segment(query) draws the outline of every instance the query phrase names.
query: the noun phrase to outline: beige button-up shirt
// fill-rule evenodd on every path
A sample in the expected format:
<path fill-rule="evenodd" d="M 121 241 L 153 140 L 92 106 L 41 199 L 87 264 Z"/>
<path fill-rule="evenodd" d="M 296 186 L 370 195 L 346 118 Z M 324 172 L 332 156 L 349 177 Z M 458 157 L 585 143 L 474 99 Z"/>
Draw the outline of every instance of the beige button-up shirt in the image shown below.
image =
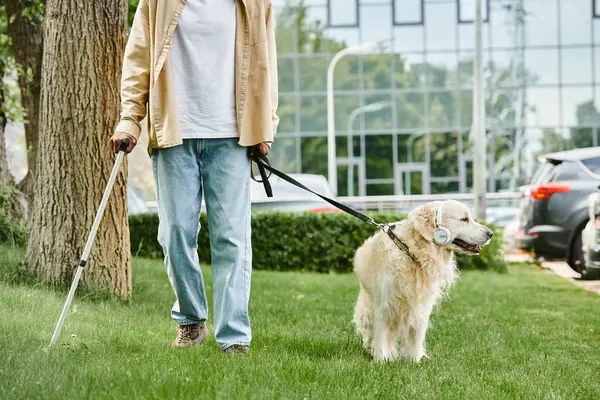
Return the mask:
<path fill-rule="evenodd" d="M 140 0 L 126 46 L 121 83 L 121 118 L 116 130 L 138 138 L 141 131 L 141 122 L 147 115 L 149 142 L 148 149 L 172 147 L 182 143 L 169 54 L 172 36 L 187 0 Z M 271 143 L 274 138 L 279 120 L 276 113 L 278 104 L 278 85 L 277 60 L 271 0 L 235 0 L 237 9 L 235 57 L 235 98 L 236 116 L 240 146 L 250 146 L 263 142 Z"/>

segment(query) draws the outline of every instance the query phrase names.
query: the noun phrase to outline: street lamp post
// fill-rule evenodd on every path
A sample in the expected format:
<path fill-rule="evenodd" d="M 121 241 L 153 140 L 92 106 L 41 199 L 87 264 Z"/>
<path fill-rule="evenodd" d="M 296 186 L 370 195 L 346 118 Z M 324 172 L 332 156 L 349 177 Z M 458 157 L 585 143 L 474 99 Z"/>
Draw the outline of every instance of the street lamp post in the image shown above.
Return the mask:
<path fill-rule="evenodd" d="M 334 55 L 329 64 L 327 72 L 327 125 L 328 165 L 328 181 L 335 194 L 337 194 L 337 168 L 335 160 L 336 155 L 335 138 L 335 115 L 334 92 L 334 73 L 335 67 L 339 60 L 345 56 L 351 54 L 357 54 L 370 51 L 375 49 L 386 41 L 377 41 L 373 42 L 369 42 L 345 48 Z"/>
<path fill-rule="evenodd" d="M 473 66 L 474 77 L 473 102 L 473 185 L 475 212 L 477 218 L 485 220 L 486 212 L 486 146 L 485 107 L 482 54 L 482 0 L 475 0 L 475 54 Z"/>

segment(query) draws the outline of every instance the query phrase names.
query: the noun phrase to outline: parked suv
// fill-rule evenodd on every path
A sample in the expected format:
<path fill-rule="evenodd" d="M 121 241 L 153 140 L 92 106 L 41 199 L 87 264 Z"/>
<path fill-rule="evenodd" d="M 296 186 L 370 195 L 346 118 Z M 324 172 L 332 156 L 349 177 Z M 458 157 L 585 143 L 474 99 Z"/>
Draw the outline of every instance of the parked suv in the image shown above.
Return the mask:
<path fill-rule="evenodd" d="M 536 257 L 548 259 L 565 259 L 571 268 L 578 272 L 585 266 L 581 240 L 582 232 L 589 219 L 588 210 L 588 196 L 597 189 L 600 183 L 600 147 L 590 147 L 548 154 L 538 157 L 538 167 L 529 185 L 520 188 L 522 194 L 519 233 L 517 237 L 517 247 L 526 251 L 532 251 Z"/>

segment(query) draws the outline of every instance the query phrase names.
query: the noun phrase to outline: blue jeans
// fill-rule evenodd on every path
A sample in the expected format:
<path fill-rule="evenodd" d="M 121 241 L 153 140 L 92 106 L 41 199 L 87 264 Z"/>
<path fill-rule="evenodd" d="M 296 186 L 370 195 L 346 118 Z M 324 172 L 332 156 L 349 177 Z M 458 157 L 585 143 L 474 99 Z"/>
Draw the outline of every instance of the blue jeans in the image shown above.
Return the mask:
<path fill-rule="evenodd" d="M 208 321 L 208 306 L 203 275 L 199 265 L 197 249 L 197 239 L 200 228 L 199 218 L 201 207 L 202 193 L 204 193 L 207 211 L 211 256 L 213 285 L 214 329 L 217 343 L 223 349 L 235 344 L 250 345 L 251 331 L 248 311 L 251 271 L 250 161 L 245 147 L 239 146 L 236 139 L 185 139 L 182 145 L 161 149 L 153 149 L 152 160 L 157 197 L 159 221 L 158 239 L 163 249 L 168 277 L 177 298 L 170 314 L 180 326 Z"/>

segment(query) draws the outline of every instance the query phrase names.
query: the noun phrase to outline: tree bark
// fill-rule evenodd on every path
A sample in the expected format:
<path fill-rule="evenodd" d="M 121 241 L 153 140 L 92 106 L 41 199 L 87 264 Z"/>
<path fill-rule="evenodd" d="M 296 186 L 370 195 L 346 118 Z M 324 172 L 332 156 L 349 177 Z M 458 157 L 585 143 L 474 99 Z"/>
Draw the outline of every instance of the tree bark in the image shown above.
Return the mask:
<path fill-rule="evenodd" d="M 21 95 L 21 102 L 26 111 L 25 134 L 27 152 L 28 172 L 19 184 L 19 189 L 31 199 L 36 173 L 36 162 L 39 132 L 39 115 L 41 74 L 43 47 L 43 17 L 35 12 L 22 12 L 26 10 L 32 10 L 40 0 L 4 0 L 5 8 L 9 22 L 8 31 L 12 42 L 15 61 L 23 68 L 18 79 Z"/>
<path fill-rule="evenodd" d="M 119 83 L 127 31 L 127 0 L 88 1 L 74 0 L 48 0 L 46 5 L 41 103 L 39 149 L 37 159 L 37 180 L 34 192 L 34 204 L 28 248 L 28 258 L 31 265 L 46 282 L 61 288 L 68 287 L 81 255 L 115 160 L 109 144 L 109 139 L 117 122 L 120 108 Z M 82 286 L 93 292 L 108 292 L 121 299 L 126 299 L 131 296 L 130 245 L 127 212 L 126 187 L 127 166 L 125 161 L 122 166 L 100 225 L 83 278 Z"/>

